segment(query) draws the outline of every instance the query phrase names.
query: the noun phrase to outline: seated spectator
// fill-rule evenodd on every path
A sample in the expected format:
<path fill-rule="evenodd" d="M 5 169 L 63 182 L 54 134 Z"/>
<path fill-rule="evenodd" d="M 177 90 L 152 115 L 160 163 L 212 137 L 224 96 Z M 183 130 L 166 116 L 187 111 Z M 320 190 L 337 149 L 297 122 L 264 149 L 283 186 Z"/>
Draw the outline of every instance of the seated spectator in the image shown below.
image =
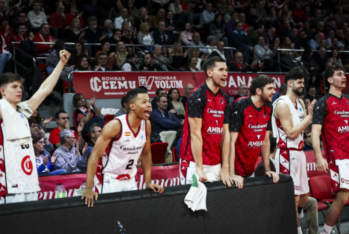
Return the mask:
<path fill-rule="evenodd" d="M 332 41 L 335 37 L 335 32 L 332 28 L 330 31 L 329 29 L 326 40 L 327 44 L 328 45 L 332 46 Z"/>
<path fill-rule="evenodd" d="M 65 30 L 65 37 L 67 42 L 75 42 L 79 40 L 83 40 L 86 34 L 86 31 L 82 31 L 81 28 L 81 24 L 79 19 L 75 18 L 76 19 L 73 19 L 71 24 L 72 25 L 68 26 L 67 30 Z"/>
<path fill-rule="evenodd" d="M 97 58 L 96 67 L 95 65 L 94 71 L 113 71 L 113 70 L 107 67 L 107 62 L 108 58 L 107 54 L 103 53 L 100 53 Z"/>
<path fill-rule="evenodd" d="M 227 24 L 229 20 L 231 20 L 232 17 L 234 13 L 238 13 L 234 11 L 234 6 L 230 5 L 228 5 L 227 10 L 227 11 L 224 15 L 223 17 L 225 25 L 226 24 Z M 236 4 L 235 6 L 237 6 Z"/>
<path fill-rule="evenodd" d="M 320 34 L 317 32 L 315 32 L 312 39 L 308 41 L 308 43 L 311 49 L 314 50 L 318 49 L 320 46 Z"/>
<path fill-rule="evenodd" d="M 137 40 L 136 30 L 132 31 L 129 25 L 129 23 L 128 21 L 124 21 L 122 24 L 121 29 L 121 41 L 122 41 L 126 44 L 136 44 Z"/>
<path fill-rule="evenodd" d="M 193 36 L 193 41 L 191 41 L 188 45 L 188 46 L 195 47 L 201 47 L 203 48 L 199 48 L 200 52 L 204 54 L 209 54 L 208 50 L 204 48 L 204 46 L 200 41 L 200 34 L 198 33 L 194 33 Z"/>
<path fill-rule="evenodd" d="M 234 61 L 230 64 L 228 66 L 228 70 L 231 71 L 250 72 L 256 72 L 263 67 L 264 63 L 262 62 L 258 63 L 255 59 L 251 64 L 251 65 L 246 64 L 242 61 L 244 61 L 243 54 L 240 52 L 236 52 L 234 56 Z"/>
<path fill-rule="evenodd" d="M 12 55 L 9 50 L 10 47 L 11 49 L 11 42 L 9 38 L 5 37 L 2 35 L 0 35 L 1 39 L 0 37 L 0 74 L 1 76 L 4 72 L 5 67 L 8 62 L 9 62 L 12 57 Z"/>
<path fill-rule="evenodd" d="M 80 155 L 79 148 L 79 143 L 77 142 L 73 131 L 69 129 L 63 129 L 59 135 L 61 144 L 56 150 L 53 155 L 53 157 L 56 157 L 55 168 L 58 169 L 64 169 L 68 173 L 75 172 L 86 171 L 87 167 L 87 158 L 86 154 L 87 148 L 87 144 L 86 142 L 82 150 L 82 155 Z"/>
<path fill-rule="evenodd" d="M 174 15 L 173 14 L 170 10 L 168 13 L 167 11 L 165 22 L 165 31 L 169 32 L 169 33 L 172 38 L 175 30 L 176 30 L 177 26 L 177 25 L 174 19 L 173 18 Z"/>
<path fill-rule="evenodd" d="M 45 14 L 45 13 L 40 11 L 40 2 L 36 1 L 33 4 L 33 10 L 29 11 L 27 15 L 28 20 L 30 23 L 31 27 L 34 31 L 35 32 L 39 31 L 42 28 L 43 24 L 47 24 L 48 26 L 47 18 Z"/>
<path fill-rule="evenodd" d="M 65 45 L 64 41 L 60 40 L 57 40 L 54 45 L 53 50 L 49 55 L 46 60 L 46 65 L 48 74 L 51 74 L 54 69 L 58 64 L 60 61 L 60 54 L 59 54 L 61 50 L 65 50 Z M 60 75 L 60 79 L 67 80 L 68 80 L 68 77 L 71 72 L 74 71 L 74 65 L 72 66 L 66 65 L 64 69 L 62 71 Z"/>
<path fill-rule="evenodd" d="M 109 19 L 108 19 L 104 21 L 104 28 L 102 32 L 102 35 L 105 36 L 104 39 L 108 40 L 113 37 L 113 33 L 114 27 L 113 22 Z"/>
<path fill-rule="evenodd" d="M 307 90 L 307 93 L 304 99 L 309 99 L 311 103 L 315 98 L 316 100 L 316 87 L 312 85 L 311 84 Z"/>
<path fill-rule="evenodd" d="M 342 61 L 340 57 L 340 54 L 339 54 L 337 49 L 333 49 L 330 57 L 327 62 L 328 66 L 338 65 L 342 65 Z"/>
<path fill-rule="evenodd" d="M 201 67 L 204 62 L 205 62 L 209 55 L 210 54 L 205 54 L 201 55 L 201 58 L 200 56 L 200 52 L 199 48 L 194 48 L 190 50 L 190 55 L 189 57 L 190 59 L 194 57 L 197 58 L 197 64 L 196 68 L 200 71 L 201 71 Z"/>
<path fill-rule="evenodd" d="M 270 50 L 265 44 L 263 36 L 260 36 L 258 39 L 258 45 L 255 46 L 254 51 L 254 58 L 258 61 L 262 61 L 264 62 L 265 70 L 268 71 L 273 71 L 274 69 L 274 60 L 270 57 L 274 57 L 277 51 L 275 47 L 273 51 Z"/>
<path fill-rule="evenodd" d="M 165 10 L 162 8 L 160 8 L 159 10 L 158 8 L 157 15 L 152 16 L 150 20 L 150 23 L 152 30 L 158 29 L 159 25 L 160 22 L 164 22 L 165 20 Z"/>
<path fill-rule="evenodd" d="M 41 126 L 42 120 L 40 113 L 36 110 L 32 112 L 34 113 L 28 118 L 28 120 L 35 119 L 39 125 L 40 126 Z M 52 116 L 51 119 L 51 120 L 49 118 L 44 121 L 49 121 L 44 124 L 46 124 L 50 122 L 52 120 Z M 44 125 L 43 127 L 45 127 Z"/>
<path fill-rule="evenodd" d="M 86 56 L 83 55 L 79 57 L 74 71 L 91 71 L 91 66 L 89 58 Z"/>
<path fill-rule="evenodd" d="M 33 145 L 36 162 L 37 169 L 38 173 L 39 176 L 44 175 L 58 175 L 66 173 L 66 170 L 62 169 L 59 170 L 55 170 L 55 166 L 54 165 L 57 159 L 57 157 L 52 156 L 51 158 L 49 152 L 45 152 L 44 146 L 45 142 L 43 137 L 40 135 L 34 134 L 33 136 L 32 134 Z"/>
<path fill-rule="evenodd" d="M 37 119 L 29 119 L 28 123 L 30 128 L 31 135 L 37 134 L 36 135 L 40 134 L 39 133 L 40 123 Z"/>
<path fill-rule="evenodd" d="M 287 37 L 284 39 L 284 43 L 281 45 L 281 49 L 289 49 L 286 51 L 282 50 L 281 53 L 282 53 L 281 58 L 281 62 L 289 67 L 290 69 L 294 67 L 296 64 L 293 60 L 298 57 L 299 57 L 299 54 L 295 51 L 294 50 L 294 45 L 296 45 L 292 42 L 291 41 L 289 37 Z"/>
<path fill-rule="evenodd" d="M 71 53 L 70 61 L 70 65 L 76 65 L 77 67 L 79 57 L 80 57 L 84 56 L 88 58 L 89 61 L 89 55 L 87 50 L 86 49 L 83 41 L 79 40 L 80 41 L 76 41 L 74 46 L 75 50 Z"/>
<path fill-rule="evenodd" d="M 293 44 L 294 42 L 294 48 L 296 49 L 300 49 L 301 46 L 300 41 L 298 35 L 298 29 L 294 27 L 294 28 L 291 29 L 291 33 L 289 39 L 290 39 Z"/>
<path fill-rule="evenodd" d="M 282 96 L 285 96 L 287 92 L 287 86 L 286 84 L 282 84 L 280 87 L 279 91 L 274 94 L 272 99 L 272 103 L 273 102 L 277 99 Z"/>
<path fill-rule="evenodd" d="M 156 96 L 157 98 L 162 97 L 167 97 L 167 93 L 165 89 L 161 88 L 158 88 L 156 91 Z M 171 112 L 172 113 L 176 114 L 176 112 L 172 103 L 169 99 L 168 101 L 167 110 Z M 155 99 L 154 97 L 152 101 L 151 100 L 152 110 L 153 110 L 158 108 L 157 101 L 156 97 Z"/>
<path fill-rule="evenodd" d="M 180 4 L 180 0 L 175 0 L 175 1 L 169 4 L 168 11 L 171 11 L 174 15 L 175 18 L 178 19 L 180 14 L 183 12 L 182 7 Z"/>
<path fill-rule="evenodd" d="M 192 56 L 189 60 L 189 64 L 186 68 L 185 71 L 189 71 L 196 72 L 200 70 L 197 68 L 198 64 L 198 58 L 193 56 L 193 58 Z"/>
<path fill-rule="evenodd" d="M 236 29 L 236 24 L 241 21 L 239 21 L 239 17 L 237 12 L 233 12 L 235 13 L 232 13 L 232 17 L 226 22 L 226 26 L 225 31 L 226 29 L 226 35 L 230 36 L 235 29 Z"/>
<path fill-rule="evenodd" d="M 192 40 L 193 33 L 191 33 L 191 27 L 190 23 L 186 23 L 185 26 L 185 30 L 181 32 L 180 37 L 180 42 L 186 45 L 190 45 L 189 44 Z"/>
<path fill-rule="evenodd" d="M 182 97 L 181 101 L 185 109 L 186 109 L 186 104 L 189 97 L 191 93 L 194 88 L 192 84 L 187 84 L 187 86 L 186 84 L 184 88 L 185 92 L 185 96 L 183 97 Z"/>
<path fill-rule="evenodd" d="M 84 127 L 81 131 L 83 135 L 87 133 L 90 127 L 93 123 L 99 123 L 99 125 L 103 128 L 104 124 L 104 120 L 101 116 L 101 113 L 99 108 L 95 105 L 96 99 L 94 95 L 91 99 L 91 103 L 89 103 L 85 100 L 84 96 L 80 93 L 76 93 L 73 97 L 73 106 L 76 107 L 76 113 L 75 111 L 76 119 L 75 117 L 77 126 L 80 122 L 84 122 Z"/>
<path fill-rule="evenodd" d="M 50 28 L 48 24 L 46 23 L 42 25 L 39 32 L 37 32 L 33 40 L 33 42 L 41 42 L 52 43 L 56 42 L 56 39 L 50 35 Z M 48 56 L 52 51 L 53 44 L 37 44 L 36 47 L 38 56 Z"/>
<path fill-rule="evenodd" d="M 242 25 L 241 23 L 237 23 L 236 26 L 236 28 L 230 36 L 229 41 L 229 45 L 235 47 L 236 47 L 237 50 L 243 53 L 244 57 L 244 63 L 248 63 L 249 59 L 248 57 L 250 51 L 253 51 L 253 47 L 250 46 L 250 44 L 249 40 L 247 36 L 247 33 L 242 31 Z"/>
<path fill-rule="evenodd" d="M 153 48 L 150 46 L 154 45 L 154 39 L 152 33 L 149 32 L 149 27 L 148 23 L 144 22 L 145 23 L 141 23 L 140 28 L 140 29 L 137 35 L 137 39 L 139 44 L 145 45 L 147 46 L 146 49 L 151 52 L 153 52 Z"/>
<path fill-rule="evenodd" d="M 188 50 L 186 49 L 183 54 L 182 51 L 181 43 L 177 42 L 176 41 L 173 45 L 172 50 L 173 51 L 172 60 L 171 66 L 179 70 L 184 71 L 185 68 L 187 64 Z"/>
<path fill-rule="evenodd" d="M 337 38 L 333 38 L 335 39 L 332 39 L 332 50 L 335 49 L 339 51 L 339 50 L 343 50 L 344 48 L 344 44 L 339 42 Z"/>
<path fill-rule="evenodd" d="M 163 71 L 161 66 L 154 64 L 153 59 L 153 54 L 149 52 L 147 52 L 146 54 L 145 52 L 143 63 L 139 68 L 140 71 Z"/>
<path fill-rule="evenodd" d="M 217 49 L 213 49 L 215 50 L 210 54 L 210 57 L 216 56 L 220 56 L 222 59 L 226 61 L 226 58 L 224 52 L 224 43 L 223 41 L 219 41 L 218 44 Z"/>
<path fill-rule="evenodd" d="M 239 19 L 238 17 L 240 23 L 242 24 L 242 30 L 248 34 L 254 29 L 251 25 L 250 27 L 249 24 L 245 22 L 246 18 L 244 13 L 240 13 L 239 15 Z"/>
<path fill-rule="evenodd" d="M 171 52 L 169 58 L 166 58 L 166 57 L 162 55 L 162 49 L 161 45 L 155 45 L 154 48 L 154 55 L 153 63 L 158 65 L 161 66 L 162 70 L 164 71 L 168 71 L 167 66 L 165 65 L 172 63 L 172 54 Z"/>
<path fill-rule="evenodd" d="M 170 45 L 174 42 L 172 42 L 172 38 L 166 30 L 165 32 L 165 23 L 164 21 L 160 21 L 158 26 L 156 30 L 155 30 L 153 34 L 154 42 L 155 44 L 164 45 Z"/>
<path fill-rule="evenodd" d="M 83 12 L 79 12 L 78 14 L 77 6 L 74 4 L 72 4 L 70 8 L 70 12 L 65 15 L 67 24 L 69 25 L 67 26 L 71 26 L 72 22 L 74 19 L 78 19 L 80 22 L 81 29 L 82 28 L 84 28 L 85 24 L 82 16 L 83 14 Z"/>
<path fill-rule="evenodd" d="M 249 38 L 250 44 L 254 46 L 258 44 L 258 38 L 259 36 L 263 36 L 264 38 L 264 25 L 260 24 L 259 24 L 255 30 L 254 30 L 249 34 Z"/>
<path fill-rule="evenodd" d="M 116 2 L 115 0 L 115 5 L 111 8 L 108 14 L 108 19 L 114 19 L 120 16 L 121 14 L 121 12 L 124 7 L 121 1 L 122 0 L 117 0 Z"/>
<path fill-rule="evenodd" d="M 117 69 L 119 69 L 120 70 L 122 66 L 126 59 L 128 53 L 126 49 L 125 44 L 123 41 L 119 41 L 117 44 L 116 48 L 116 52 L 114 56 L 116 57 L 116 63 Z"/>
<path fill-rule="evenodd" d="M 301 48 L 310 48 L 310 45 L 308 43 L 308 34 L 304 31 L 306 30 L 302 30 L 299 32 L 299 36 L 300 44 Z"/>
<path fill-rule="evenodd" d="M 137 55 L 131 52 L 127 54 L 126 59 L 124 63 L 121 68 L 122 71 L 139 71 L 139 68 Z"/>
<path fill-rule="evenodd" d="M 182 102 L 179 100 L 180 96 L 179 90 L 176 88 L 172 88 L 168 91 L 167 98 L 167 99 L 171 101 L 173 105 L 175 110 L 176 110 L 176 117 L 180 119 L 184 119 L 185 111 L 185 109 Z"/>
<path fill-rule="evenodd" d="M 295 22 L 297 22 L 308 21 L 310 17 L 307 15 L 305 11 L 301 8 L 301 4 L 300 3 L 296 3 L 295 8 L 293 10 L 293 14 Z"/>
<path fill-rule="evenodd" d="M 119 29 L 114 29 L 113 32 L 113 36 L 110 38 L 108 40 L 110 44 L 117 44 L 121 39 L 121 30 Z"/>
<path fill-rule="evenodd" d="M 216 14 L 213 11 L 212 13 L 212 5 L 213 4 L 209 3 L 207 5 L 206 3 L 206 8 L 202 13 L 200 17 L 200 25 L 202 26 L 207 25 L 214 21 L 215 17 L 215 15 L 218 14 L 218 12 L 216 12 Z"/>
<path fill-rule="evenodd" d="M 221 40 L 223 40 L 223 38 L 225 35 L 225 25 L 223 24 L 222 15 L 220 14 L 216 14 L 215 17 L 214 21 L 210 24 L 209 33 L 214 36 L 215 36 L 217 42 Z"/>
<path fill-rule="evenodd" d="M 50 133 L 49 138 L 49 142 L 55 147 L 53 148 L 57 148 L 59 147 L 61 143 L 60 141 L 59 134 L 62 130 L 67 129 L 69 129 L 69 119 L 68 114 L 64 111 L 58 111 L 55 116 L 55 119 L 57 124 L 57 128 L 53 129 Z M 83 123 L 79 124 L 77 130 L 78 134 L 77 135 L 75 131 L 74 133 L 75 139 L 79 141 L 80 145 L 82 146 L 84 142 L 81 132 L 83 128 Z"/>
<path fill-rule="evenodd" d="M 122 23 L 126 21 L 127 22 L 128 22 L 130 28 L 132 27 L 131 23 L 129 22 L 128 21 L 128 12 L 127 8 L 123 8 L 121 12 L 121 15 L 119 17 L 115 18 L 114 23 L 115 30 L 116 29 L 121 29 L 122 27 Z"/>
<path fill-rule="evenodd" d="M 275 38 L 274 35 L 276 32 L 276 31 L 275 27 L 272 27 L 268 29 L 269 30 L 264 31 L 263 35 L 265 42 L 265 43 L 270 45 L 274 42 Z"/>
<path fill-rule="evenodd" d="M 316 63 L 312 57 L 313 53 L 312 54 L 312 49 L 308 48 L 306 49 L 305 49 L 302 56 L 301 61 L 302 62 L 304 67 L 308 72 L 310 76 L 310 79 L 309 84 L 314 84 L 316 80 L 316 77 L 318 73 L 319 68 Z"/>
<path fill-rule="evenodd" d="M 98 27 L 97 20 L 98 19 L 94 16 L 90 16 L 88 19 L 88 26 L 84 31 L 86 32 L 85 39 L 89 43 L 98 43 L 102 41 L 105 37 L 103 37 L 103 29 Z"/>
<path fill-rule="evenodd" d="M 143 7 L 139 9 L 139 13 L 137 19 L 136 17 L 135 23 L 134 25 L 137 30 L 140 31 L 140 25 L 143 23 L 147 23 L 150 27 L 150 22 L 149 24 L 150 19 L 148 15 L 147 9 Z"/>
<path fill-rule="evenodd" d="M 95 58 L 99 58 L 99 55 L 102 54 L 102 53 L 107 55 L 107 62 L 105 67 L 110 68 L 108 69 L 113 70 L 114 66 L 116 65 L 115 56 L 115 52 L 110 52 L 110 45 L 108 41 L 104 40 L 101 44 L 101 50 L 96 53 Z"/>
<path fill-rule="evenodd" d="M 17 17 L 12 23 L 12 27 L 14 28 L 18 28 L 18 26 L 16 25 L 23 24 L 27 27 L 28 33 L 33 33 L 32 30 L 30 23 L 27 18 L 27 16 L 26 12 L 22 11 L 20 11 L 17 13 Z"/>
<path fill-rule="evenodd" d="M 5 37 L 10 39 L 13 38 L 13 30 L 10 26 L 9 24 L 9 20 L 8 17 L 4 16 L 2 18 L 1 16 L 0 23 L 0 34 L 4 36 Z"/>
<path fill-rule="evenodd" d="M 239 86 L 238 90 L 239 94 L 235 96 L 234 97 L 234 101 L 242 97 L 245 97 L 249 95 L 249 89 L 247 85 L 242 84 L 242 85 Z"/>
<path fill-rule="evenodd" d="M 158 108 L 154 109 L 153 110 L 151 117 L 151 121 L 152 131 L 154 134 L 160 134 L 160 132 L 165 131 L 176 131 L 183 125 L 184 121 L 183 119 L 178 119 L 174 114 L 167 110 L 168 106 L 167 99 L 167 97 L 162 96 L 156 98 L 156 103 L 157 101 Z"/>
<path fill-rule="evenodd" d="M 247 23 L 254 28 L 257 28 L 257 25 L 262 23 L 262 18 L 257 16 L 256 8 L 252 8 L 252 6 L 249 10 L 249 14 L 247 18 Z"/>
<path fill-rule="evenodd" d="M 101 135 L 102 129 L 99 125 L 98 123 L 94 123 L 90 128 L 89 131 L 88 136 L 89 134 L 89 140 L 87 142 L 87 147 L 86 154 L 87 160 L 88 160 L 92 152 L 93 148 L 94 147 L 97 140 L 100 135 Z"/>
<path fill-rule="evenodd" d="M 65 13 L 65 8 L 63 4 L 61 3 L 59 4 L 57 4 L 56 12 L 52 13 L 50 16 L 50 25 L 57 30 L 57 36 L 58 38 L 62 38 L 66 35 L 64 35 L 64 30 L 68 28 L 69 26 L 66 19 Z"/>
<path fill-rule="evenodd" d="M 125 101 L 125 97 L 121 98 L 121 104 L 122 108 L 121 108 L 115 113 L 114 118 L 116 118 L 117 117 L 128 113 L 128 110 L 127 105 Z"/>

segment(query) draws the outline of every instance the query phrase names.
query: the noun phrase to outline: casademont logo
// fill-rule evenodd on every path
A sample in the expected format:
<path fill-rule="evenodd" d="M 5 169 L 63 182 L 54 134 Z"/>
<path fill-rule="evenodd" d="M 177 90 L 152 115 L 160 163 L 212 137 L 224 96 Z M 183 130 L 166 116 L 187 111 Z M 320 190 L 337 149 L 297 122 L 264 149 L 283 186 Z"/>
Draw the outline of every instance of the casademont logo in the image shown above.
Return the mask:
<path fill-rule="evenodd" d="M 138 76 L 139 86 L 144 86 L 149 90 L 151 89 L 154 79 L 154 77 L 149 77 L 147 80 L 147 77 L 143 76 L 139 77 Z"/>
<path fill-rule="evenodd" d="M 101 91 L 102 87 L 101 84 L 101 80 L 97 77 L 92 78 L 90 80 L 90 84 L 92 91 L 97 92 Z"/>

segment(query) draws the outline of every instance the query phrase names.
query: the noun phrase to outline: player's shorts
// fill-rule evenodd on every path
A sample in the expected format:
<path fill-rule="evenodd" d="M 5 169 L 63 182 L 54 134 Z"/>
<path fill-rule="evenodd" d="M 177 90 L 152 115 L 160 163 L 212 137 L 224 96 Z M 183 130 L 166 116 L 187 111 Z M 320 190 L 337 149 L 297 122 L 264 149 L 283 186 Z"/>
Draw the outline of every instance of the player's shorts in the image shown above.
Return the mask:
<path fill-rule="evenodd" d="M 0 204 L 6 204 L 22 202 L 35 201 L 39 200 L 38 199 L 38 193 L 36 192 L 32 192 L 30 193 L 26 193 L 14 194 L 10 194 L 0 197 Z"/>
<path fill-rule="evenodd" d="M 307 173 L 306 166 L 306 159 L 305 155 L 303 151 L 289 150 L 281 149 L 277 149 L 275 157 L 275 169 L 278 174 L 288 174 L 292 177 L 294 185 L 294 191 L 295 195 L 301 195 L 309 193 L 309 189 Z"/>
<path fill-rule="evenodd" d="M 183 185 L 188 184 L 192 184 L 192 177 L 196 172 L 196 166 L 195 162 L 189 161 L 184 160 L 180 159 L 180 165 L 179 169 L 181 184 Z M 221 168 L 221 164 L 216 164 L 218 165 L 203 165 L 203 167 L 205 174 L 210 173 L 214 176 L 217 181 L 219 180 L 219 175 Z"/>
<path fill-rule="evenodd" d="M 137 190 L 137 185 L 135 180 L 135 176 L 131 177 L 128 175 L 121 175 L 113 177 L 110 176 L 105 174 L 102 174 L 102 176 L 95 176 L 94 180 L 95 190 L 97 192 L 101 194 L 111 193 L 118 192 L 126 191 Z"/>
<path fill-rule="evenodd" d="M 331 176 L 332 188 L 333 192 L 337 192 L 340 189 L 345 189 L 349 190 L 349 159 L 340 160 L 336 159 L 338 160 L 335 160 L 335 163 L 329 164 L 330 176 Z"/>

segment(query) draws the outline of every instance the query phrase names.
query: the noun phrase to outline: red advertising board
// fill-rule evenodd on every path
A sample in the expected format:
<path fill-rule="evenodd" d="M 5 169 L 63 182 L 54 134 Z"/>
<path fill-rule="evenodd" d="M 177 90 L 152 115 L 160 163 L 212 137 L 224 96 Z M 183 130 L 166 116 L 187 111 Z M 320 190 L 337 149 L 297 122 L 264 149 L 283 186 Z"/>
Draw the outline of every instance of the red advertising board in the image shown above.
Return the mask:
<path fill-rule="evenodd" d="M 176 88 L 180 91 L 180 96 L 185 96 L 184 90 L 185 84 L 191 84 L 195 86 L 195 78 L 193 72 L 74 72 L 73 76 L 76 93 L 82 93 L 86 99 L 90 99 L 94 95 L 99 99 L 106 99 L 121 98 L 125 96 L 127 92 L 140 86 L 145 86 L 148 90 L 149 97 L 155 97 L 157 88 L 163 88 L 167 90 L 171 88 Z"/>
<path fill-rule="evenodd" d="M 250 89 L 252 80 L 261 74 L 251 73 L 228 73 L 227 83 L 225 87 L 221 89 L 230 96 L 232 97 L 238 95 L 238 89 L 240 85 L 247 85 Z M 278 91 L 281 85 L 285 83 L 285 75 L 275 74 L 265 74 L 268 75 L 274 79 L 274 86 L 276 91 Z M 204 72 L 197 72 L 195 73 L 196 85 L 199 86 L 206 81 L 206 76 Z"/>

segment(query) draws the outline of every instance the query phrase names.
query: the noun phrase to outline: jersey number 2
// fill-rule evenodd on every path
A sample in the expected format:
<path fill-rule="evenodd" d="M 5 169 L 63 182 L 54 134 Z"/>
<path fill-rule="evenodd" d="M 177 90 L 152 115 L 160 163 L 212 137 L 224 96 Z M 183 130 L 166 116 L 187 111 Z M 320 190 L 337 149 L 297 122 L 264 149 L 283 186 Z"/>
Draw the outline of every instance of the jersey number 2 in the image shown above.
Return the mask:
<path fill-rule="evenodd" d="M 129 162 L 127 166 L 126 165 L 126 169 L 132 169 L 132 167 L 134 163 L 134 159 L 130 159 L 132 160 L 129 160 Z"/>

